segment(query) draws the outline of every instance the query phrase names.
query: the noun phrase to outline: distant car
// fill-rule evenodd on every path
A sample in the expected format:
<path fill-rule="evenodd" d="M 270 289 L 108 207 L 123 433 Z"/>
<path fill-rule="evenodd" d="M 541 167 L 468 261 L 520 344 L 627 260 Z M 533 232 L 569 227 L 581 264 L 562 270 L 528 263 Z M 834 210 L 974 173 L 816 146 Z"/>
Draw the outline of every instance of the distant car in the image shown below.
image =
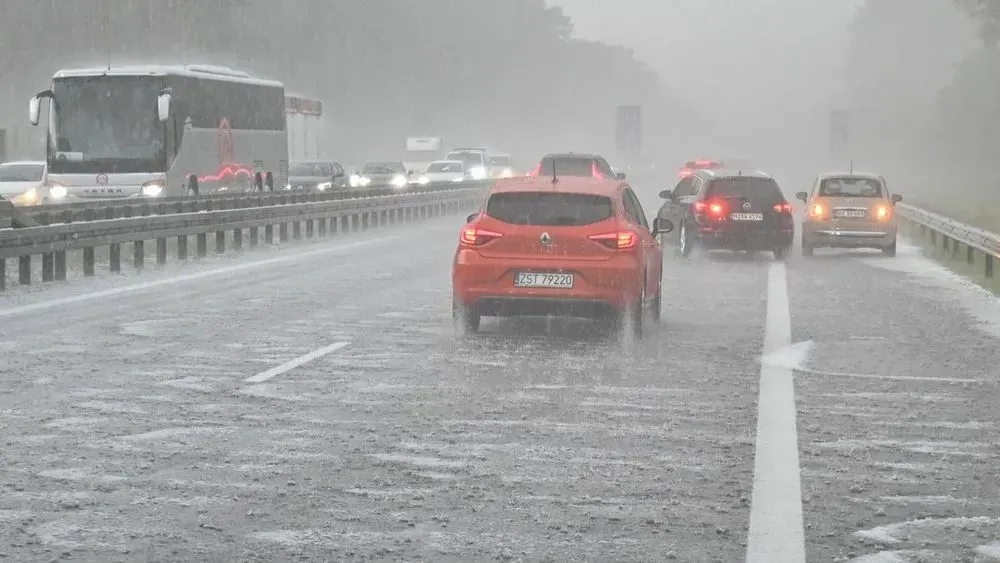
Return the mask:
<path fill-rule="evenodd" d="M 686 162 L 678 171 L 678 178 L 682 179 L 692 175 L 695 172 L 699 170 L 715 170 L 723 168 L 723 163 L 719 161 L 707 159 L 700 159 Z"/>
<path fill-rule="evenodd" d="M 778 260 L 784 259 L 793 245 L 794 235 L 793 209 L 772 177 L 759 171 L 711 170 L 706 169 L 697 171 L 680 181 L 674 189 L 661 192 L 660 197 L 666 200 L 657 216 L 667 218 L 677 225 L 676 242 L 679 253 L 688 257 L 694 249 L 744 251 L 771 251 Z"/>
<path fill-rule="evenodd" d="M 534 170 L 529 176 L 550 178 L 554 176 L 559 177 L 569 176 L 576 177 L 585 177 L 600 179 L 625 180 L 625 174 L 614 170 L 604 157 L 596 154 L 578 153 L 563 153 L 559 154 L 549 154 L 544 156 Z"/>
<path fill-rule="evenodd" d="M 896 256 L 897 228 L 894 205 L 903 199 L 900 194 L 891 194 L 883 177 L 879 175 L 868 173 L 843 173 L 831 172 L 817 176 L 811 193 L 800 192 L 795 195 L 807 205 L 802 227 L 802 252 L 804 256 L 812 256 L 815 248 L 877 248 L 888 256 Z"/>
<path fill-rule="evenodd" d="M 463 182 L 470 178 L 462 161 L 458 161 L 440 160 L 431 162 L 425 172 L 419 176 L 416 183 L 420 185 L 448 182 L 458 183 Z"/>
<path fill-rule="evenodd" d="M 351 187 L 358 188 L 380 188 L 391 187 L 397 189 L 404 189 L 409 184 L 409 175 L 403 163 L 396 161 L 385 161 L 381 162 L 369 162 L 365 164 L 361 172 L 352 176 L 349 181 Z"/>
<path fill-rule="evenodd" d="M 489 166 L 490 150 L 486 148 L 456 148 L 446 154 L 445 160 L 455 161 L 459 161 L 463 162 L 466 172 L 472 180 L 484 180 L 490 177 L 489 170 Z"/>
<path fill-rule="evenodd" d="M 46 165 L 45 161 L 13 161 L 0 163 L 0 197 L 13 202 L 16 205 L 38 205 L 43 203 L 46 193 L 43 185 Z"/>
<path fill-rule="evenodd" d="M 655 235 L 672 230 L 669 220 L 657 220 L 651 229 L 637 197 L 626 182 L 566 176 L 558 179 L 523 177 L 499 180 L 491 189 L 483 209 L 469 217 L 461 231 L 453 265 L 453 316 L 460 332 L 479 330 L 481 316 L 557 316 L 616 319 L 634 334 L 641 336 L 645 310 L 651 310 L 654 321 L 660 321 L 663 254 Z"/>
<path fill-rule="evenodd" d="M 339 163 L 330 161 L 322 162 L 292 162 L 289 168 L 289 179 L 285 191 L 315 192 L 322 192 L 343 189 L 349 185 L 344 169 Z"/>

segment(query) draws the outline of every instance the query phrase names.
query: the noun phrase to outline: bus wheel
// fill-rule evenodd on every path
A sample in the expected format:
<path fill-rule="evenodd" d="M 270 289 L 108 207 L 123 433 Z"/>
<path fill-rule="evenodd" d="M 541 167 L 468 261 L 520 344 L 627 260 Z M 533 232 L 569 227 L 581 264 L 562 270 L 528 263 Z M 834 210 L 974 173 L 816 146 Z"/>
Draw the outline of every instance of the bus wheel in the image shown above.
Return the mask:
<path fill-rule="evenodd" d="M 260 172 L 255 173 L 253 190 L 259 192 L 264 192 L 263 178 Z"/>
<path fill-rule="evenodd" d="M 265 177 L 265 182 L 264 182 L 267 187 L 268 191 L 273 192 L 274 190 L 274 180 L 273 176 L 271 172 L 266 172 Z"/>
<path fill-rule="evenodd" d="M 188 184 L 187 195 L 192 196 L 199 196 L 199 185 L 197 177 L 193 175 L 189 177 Z"/>

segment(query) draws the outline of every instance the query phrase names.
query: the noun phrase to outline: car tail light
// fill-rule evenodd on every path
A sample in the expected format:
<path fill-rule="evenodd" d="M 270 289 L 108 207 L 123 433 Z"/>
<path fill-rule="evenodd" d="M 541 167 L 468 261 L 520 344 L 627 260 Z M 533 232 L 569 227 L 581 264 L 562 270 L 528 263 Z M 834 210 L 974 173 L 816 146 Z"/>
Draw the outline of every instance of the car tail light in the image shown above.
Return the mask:
<path fill-rule="evenodd" d="M 503 234 L 475 227 L 467 227 L 462 229 L 460 237 L 460 244 L 467 246 L 480 246 L 487 243 L 502 237 Z"/>
<path fill-rule="evenodd" d="M 717 219 L 724 218 L 726 213 L 726 206 L 723 202 L 713 201 L 704 202 L 704 201 L 695 202 L 695 213 L 700 214 L 707 215 L 712 218 Z"/>
<path fill-rule="evenodd" d="M 773 208 L 776 213 L 783 214 L 791 215 L 793 211 L 791 204 L 787 202 L 783 202 L 781 203 L 775 204 Z"/>
<path fill-rule="evenodd" d="M 813 204 L 809 206 L 809 216 L 816 218 L 821 218 L 826 216 L 827 211 L 823 205 L 819 204 Z"/>
<path fill-rule="evenodd" d="M 875 211 L 875 215 L 878 221 L 885 221 L 891 219 L 891 210 L 888 206 L 884 205 L 879 205 Z"/>
<path fill-rule="evenodd" d="M 611 249 L 618 250 L 630 249 L 636 247 L 638 243 L 638 237 L 636 233 L 627 231 L 595 235 L 591 235 L 589 238 Z"/>

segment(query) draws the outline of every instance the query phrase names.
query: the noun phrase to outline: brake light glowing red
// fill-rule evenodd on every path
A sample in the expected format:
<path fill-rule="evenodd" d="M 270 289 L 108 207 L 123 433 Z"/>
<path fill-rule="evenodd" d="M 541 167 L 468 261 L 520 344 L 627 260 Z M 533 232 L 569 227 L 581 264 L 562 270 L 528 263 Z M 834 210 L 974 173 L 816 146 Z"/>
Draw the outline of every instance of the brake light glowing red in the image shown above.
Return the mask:
<path fill-rule="evenodd" d="M 638 237 L 636 233 L 627 231 L 595 235 L 591 235 L 589 238 L 613 250 L 619 250 L 630 249 L 636 247 L 638 243 Z"/>
<path fill-rule="evenodd" d="M 467 227 L 462 229 L 460 236 L 460 244 L 467 246 L 480 246 L 487 243 L 502 237 L 503 234 L 475 227 Z"/>
<path fill-rule="evenodd" d="M 726 211 L 726 206 L 724 203 L 717 201 L 697 201 L 694 208 L 696 214 L 708 215 L 710 217 L 714 219 L 721 219 L 725 217 Z"/>
<path fill-rule="evenodd" d="M 693 173 L 692 169 L 687 168 L 683 168 L 679 171 L 679 175 L 681 178 L 685 178 L 692 175 Z"/>
<path fill-rule="evenodd" d="M 791 204 L 787 202 L 783 202 L 781 203 L 775 204 L 773 208 L 776 213 L 791 215 L 793 211 Z"/>

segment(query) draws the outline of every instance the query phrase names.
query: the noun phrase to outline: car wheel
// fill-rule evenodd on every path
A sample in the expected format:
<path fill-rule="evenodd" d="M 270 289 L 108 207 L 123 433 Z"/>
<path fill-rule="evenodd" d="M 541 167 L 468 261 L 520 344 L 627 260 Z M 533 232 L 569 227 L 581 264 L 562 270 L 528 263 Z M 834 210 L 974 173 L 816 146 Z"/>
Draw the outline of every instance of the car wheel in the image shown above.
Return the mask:
<path fill-rule="evenodd" d="M 809 245 L 803 238 L 801 248 L 802 256 L 807 257 L 813 257 L 814 249 L 812 245 Z"/>
<path fill-rule="evenodd" d="M 891 257 L 895 257 L 897 252 L 897 244 L 895 238 L 891 245 L 884 247 L 881 249 L 884 256 Z"/>
<path fill-rule="evenodd" d="M 686 225 L 686 222 L 682 222 L 678 234 L 678 249 L 680 254 L 685 257 L 689 257 L 693 249 L 693 242 L 690 238 L 690 234 Z"/>
<path fill-rule="evenodd" d="M 461 335 L 464 334 L 472 334 L 478 332 L 480 327 L 481 315 L 474 309 L 462 305 L 457 298 L 453 298 L 453 321 L 457 333 Z"/>
<path fill-rule="evenodd" d="M 789 248 L 785 246 L 781 246 L 783 247 L 778 247 L 773 250 L 774 259 L 779 261 L 783 261 L 787 256 Z"/>

